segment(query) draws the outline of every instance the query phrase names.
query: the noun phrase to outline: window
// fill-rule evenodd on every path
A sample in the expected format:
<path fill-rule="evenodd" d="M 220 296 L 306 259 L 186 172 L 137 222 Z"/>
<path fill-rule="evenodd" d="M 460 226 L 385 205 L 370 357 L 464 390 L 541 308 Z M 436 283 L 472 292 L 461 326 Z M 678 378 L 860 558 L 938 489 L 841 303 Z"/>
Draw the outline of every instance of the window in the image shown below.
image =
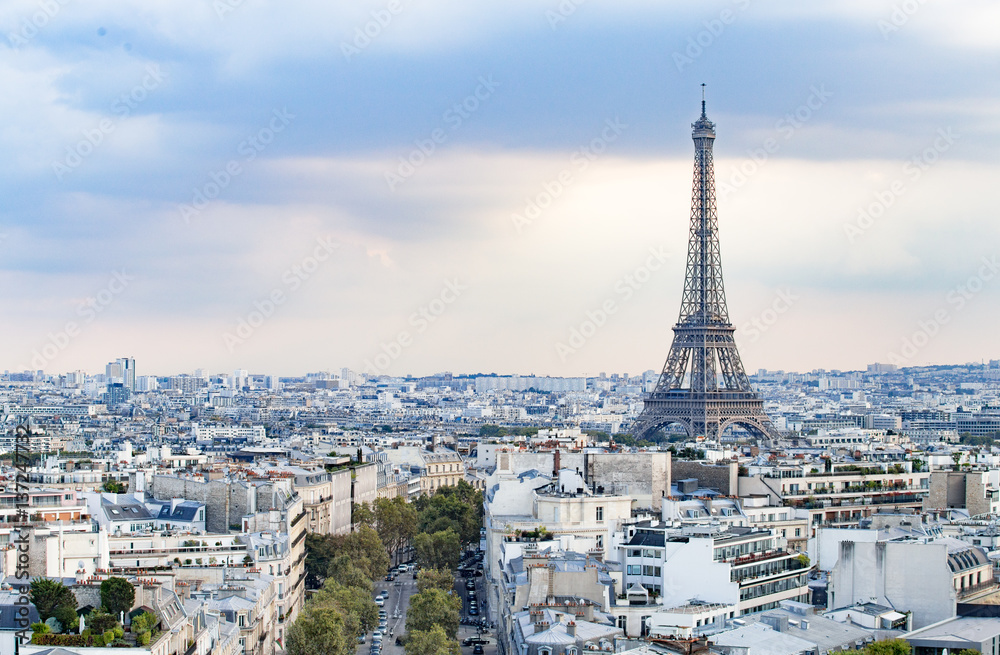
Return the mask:
<path fill-rule="evenodd" d="M 642 575 L 642 565 L 627 565 L 627 575 Z"/>
<path fill-rule="evenodd" d="M 627 615 L 619 615 L 617 618 L 617 628 L 621 629 L 627 633 Z"/>
<path fill-rule="evenodd" d="M 596 538 L 596 546 L 599 548 L 603 548 L 604 544 L 603 539 L 603 535 L 598 535 Z"/>
<path fill-rule="evenodd" d="M 796 528 L 795 531 L 795 535 L 796 537 L 800 537 L 801 535 L 801 530 L 800 528 Z"/>
<path fill-rule="evenodd" d="M 238 616 L 238 623 L 239 627 L 245 627 L 245 615 L 241 613 Z"/>
<path fill-rule="evenodd" d="M 599 505 L 596 509 L 596 520 L 599 521 L 603 521 L 604 519 L 604 507 Z"/>

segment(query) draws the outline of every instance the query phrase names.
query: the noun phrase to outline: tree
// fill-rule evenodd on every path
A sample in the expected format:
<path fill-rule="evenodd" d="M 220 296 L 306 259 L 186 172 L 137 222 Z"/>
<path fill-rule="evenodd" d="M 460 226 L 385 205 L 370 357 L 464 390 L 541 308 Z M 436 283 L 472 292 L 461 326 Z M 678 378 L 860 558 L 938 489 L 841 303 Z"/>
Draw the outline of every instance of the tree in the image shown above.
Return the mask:
<path fill-rule="evenodd" d="M 347 555 L 356 567 L 362 570 L 369 579 L 373 581 L 381 578 L 389 568 L 389 558 L 382 540 L 376 530 L 363 524 L 356 533 L 331 537 L 333 549 L 338 556 Z"/>
<path fill-rule="evenodd" d="M 100 589 L 101 602 L 108 612 L 115 616 L 117 616 L 124 612 L 126 613 L 132 608 L 135 598 L 135 589 L 131 583 L 124 578 L 116 577 L 111 577 L 102 582 Z"/>
<path fill-rule="evenodd" d="M 119 625 L 117 617 L 110 614 L 102 609 L 98 608 L 93 610 L 86 616 L 85 623 L 85 627 L 90 629 L 94 633 L 102 633 L 113 629 Z"/>
<path fill-rule="evenodd" d="M 429 631 L 436 625 L 441 627 L 450 638 L 455 638 L 459 624 L 461 604 L 461 599 L 436 588 L 433 588 L 411 596 L 409 608 L 407 612 L 406 627 L 407 633 L 411 635 L 417 631 Z"/>
<path fill-rule="evenodd" d="M 336 554 L 333 546 L 332 535 L 313 533 L 306 533 L 305 546 L 306 556 L 305 560 L 306 582 L 306 588 L 317 589 L 322 587 L 332 560 Z"/>
<path fill-rule="evenodd" d="M 375 514 L 371 507 L 366 501 L 362 503 L 352 505 L 352 522 L 357 525 L 364 525 L 370 527 L 375 527 Z"/>
<path fill-rule="evenodd" d="M 56 615 L 57 609 L 64 606 L 69 607 L 75 612 L 77 605 L 76 597 L 70 589 L 59 582 L 44 578 L 37 578 L 30 583 L 29 598 L 38 611 L 40 619 L 43 622 Z"/>
<path fill-rule="evenodd" d="M 392 560 L 398 563 L 400 553 L 409 543 L 416 531 L 418 523 L 417 510 L 402 497 L 398 496 L 391 499 L 380 498 L 375 501 L 375 515 L 377 532 Z"/>
<path fill-rule="evenodd" d="M 352 655 L 354 648 L 345 635 L 344 630 L 344 618 L 340 610 L 330 604 L 318 605 L 310 602 L 299 616 L 289 627 L 286 633 L 286 648 L 289 655 Z"/>
<path fill-rule="evenodd" d="M 406 655 L 461 655 L 461 647 L 457 640 L 449 637 L 441 626 L 435 624 L 430 630 L 409 632 L 405 646 Z"/>
<path fill-rule="evenodd" d="M 422 532 L 415 537 L 413 541 L 417 556 L 417 561 L 422 569 L 432 568 L 453 571 L 457 568 L 461 555 L 461 545 L 458 534 L 451 528 L 430 534 Z"/>
<path fill-rule="evenodd" d="M 415 503 L 419 516 L 421 531 L 431 533 L 451 528 L 459 535 L 462 544 L 479 543 L 483 514 L 483 494 L 462 479 L 457 485 L 438 488 L 432 496 L 421 496 Z"/>
<path fill-rule="evenodd" d="M 103 490 L 108 493 L 123 494 L 128 492 L 128 485 L 109 478 L 103 485 Z"/>
<path fill-rule="evenodd" d="M 378 608 L 371 596 L 371 590 L 352 586 L 346 586 L 332 579 L 328 579 L 324 588 L 315 594 L 311 601 L 315 606 L 326 605 L 333 606 L 339 610 L 344 620 L 344 634 L 349 640 L 353 640 L 362 635 L 374 629 L 378 624 Z"/>
<path fill-rule="evenodd" d="M 366 590 L 367 593 L 371 593 L 373 588 L 373 581 L 366 574 L 363 570 L 354 565 L 353 560 L 347 555 L 340 555 L 331 562 L 326 576 L 328 580 L 331 579 L 345 586 L 358 588 Z"/>
<path fill-rule="evenodd" d="M 864 648 L 865 655 L 910 655 L 911 651 L 911 647 L 909 643 L 901 639 L 893 639 L 889 640 L 884 640 L 873 642 Z"/>
<path fill-rule="evenodd" d="M 424 568 L 421 572 L 417 582 L 418 592 L 423 592 L 432 588 L 439 589 L 445 592 L 452 590 L 455 581 L 453 571 L 431 568 Z"/>

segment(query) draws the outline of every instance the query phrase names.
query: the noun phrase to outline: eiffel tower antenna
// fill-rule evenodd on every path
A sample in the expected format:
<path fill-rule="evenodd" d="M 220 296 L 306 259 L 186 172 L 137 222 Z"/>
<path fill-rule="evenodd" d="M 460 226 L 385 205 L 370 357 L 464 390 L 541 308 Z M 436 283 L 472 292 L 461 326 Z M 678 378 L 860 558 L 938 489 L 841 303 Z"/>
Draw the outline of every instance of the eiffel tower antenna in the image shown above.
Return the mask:
<path fill-rule="evenodd" d="M 729 321 L 722 273 L 714 176 L 713 144 L 716 136 L 715 125 L 707 117 L 704 95 L 706 87 L 702 84 L 702 114 L 692 126 L 692 136 L 695 147 L 694 172 L 686 271 L 680 310 L 671 347 L 656 387 L 644 400 L 644 408 L 630 431 L 638 438 L 649 436 L 662 427 L 672 424 L 682 425 L 690 437 L 702 436 L 717 440 L 729 426 L 739 425 L 761 439 L 774 440 L 778 436 L 744 370 L 734 339 L 735 329 Z"/>

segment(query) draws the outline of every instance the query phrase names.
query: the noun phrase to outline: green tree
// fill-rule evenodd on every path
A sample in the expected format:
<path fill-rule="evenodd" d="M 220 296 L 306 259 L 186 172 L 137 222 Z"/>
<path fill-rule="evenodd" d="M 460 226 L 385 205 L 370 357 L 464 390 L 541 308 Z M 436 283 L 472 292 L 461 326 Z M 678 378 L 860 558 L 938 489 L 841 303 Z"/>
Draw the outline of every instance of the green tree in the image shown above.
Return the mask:
<path fill-rule="evenodd" d="M 462 479 L 457 485 L 441 487 L 431 496 L 423 496 L 417 499 L 415 506 L 419 514 L 420 531 L 432 533 L 451 528 L 459 535 L 462 544 L 479 543 L 483 514 L 483 494 Z"/>
<path fill-rule="evenodd" d="M 405 649 L 406 655 L 461 655 L 461 648 L 457 639 L 450 638 L 442 627 L 438 625 L 433 625 L 430 630 L 423 631 L 417 630 L 408 634 Z"/>
<path fill-rule="evenodd" d="M 371 507 L 366 501 L 362 503 L 352 505 L 352 523 L 359 525 L 364 525 L 370 527 L 375 527 L 375 514 Z"/>
<path fill-rule="evenodd" d="M 317 604 L 310 602 L 286 631 L 286 648 L 289 655 L 350 655 L 354 652 L 353 643 L 349 641 L 344 631 L 344 618 L 342 612 L 331 604 Z"/>
<path fill-rule="evenodd" d="M 352 586 L 346 586 L 329 578 L 323 589 L 316 593 L 310 601 L 315 605 L 331 605 L 340 611 L 344 621 L 344 634 L 349 640 L 353 640 L 378 626 L 378 607 L 372 598 L 370 590 Z"/>
<path fill-rule="evenodd" d="M 331 562 L 326 576 L 328 580 L 333 580 L 344 586 L 362 589 L 370 594 L 373 589 L 373 582 L 363 570 L 354 565 L 354 562 L 349 555 L 340 555 Z"/>
<path fill-rule="evenodd" d="M 332 535 L 313 533 L 306 533 L 305 546 L 306 556 L 305 560 L 306 582 L 306 588 L 317 589 L 322 587 L 327 575 L 331 562 L 336 555 Z"/>
<path fill-rule="evenodd" d="M 415 508 L 402 497 L 398 496 L 391 499 L 380 498 L 375 501 L 375 510 L 376 528 L 379 536 L 388 553 L 394 562 L 398 563 L 400 554 L 409 543 L 416 531 L 418 523 L 418 516 Z"/>
<path fill-rule="evenodd" d="M 68 607 L 75 611 L 77 607 L 77 599 L 71 590 L 60 582 L 55 581 L 45 578 L 37 578 L 30 583 L 29 598 L 38 611 L 40 619 L 43 622 L 49 618 L 55 616 L 58 608 L 63 606 Z"/>
<path fill-rule="evenodd" d="M 440 589 L 446 593 L 453 589 L 455 580 L 453 571 L 431 568 L 424 568 L 420 573 L 417 583 L 418 592 L 422 592 L 432 588 Z"/>
<path fill-rule="evenodd" d="M 102 633 L 113 629 L 119 625 L 117 617 L 100 608 L 92 610 L 86 617 L 85 622 L 85 627 L 90 629 L 94 633 Z"/>
<path fill-rule="evenodd" d="M 103 490 L 108 493 L 123 494 L 128 492 L 128 485 L 109 478 L 103 485 Z"/>
<path fill-rule="evenodd" d="M 135 588 L 127 579 L 118 577 L 111 577 L 102 582 L 100 588 L 100 593 L 102 605 L 113 615 L 118 616 L 122 611 L 126 613 L 130 611 L 134 603 L 135 597 Z"/>
<path fill-rule="evenodd" d="M 345 555 L 349 556 L 357 568 L 361 569 L 370 580 L 380 579 L 385 574 L 389 567 L 389 557 L 381 539 L 376 530 L 366 525 L 362 525 L 357 532 L 333 537 L 332 541 L 333 549 L 338 556 Z"/>
<path fill-rule="evenodd" d="M 458 534 L 451 527 L 431 534 L 420 532 L 413 541 L 418 563 L 422 569 L 441 569 L 453 572 L 457 567 L 461 556 L 461 545 Z"/>
<path fill-rule="evenodd" d="M 451 595 L 439 589 L 433 588 L 411 596 L 406 621 L 406 631 L 410 635 L 417 631 L 429 631 L 436 625 L 441 627 L 449 638 L 455 638 L 459 625 L 461 604 L 462 600 L 455 595 Z"/>
<path fill-rule="evenodd" d="M 883 640 L 874 642 L 870 644 L 863 649 L 865 655 L 910 655 L 911 651 L 911 647 L 909 643 L 901 639 L 892 639 L 890 640 Z"/>

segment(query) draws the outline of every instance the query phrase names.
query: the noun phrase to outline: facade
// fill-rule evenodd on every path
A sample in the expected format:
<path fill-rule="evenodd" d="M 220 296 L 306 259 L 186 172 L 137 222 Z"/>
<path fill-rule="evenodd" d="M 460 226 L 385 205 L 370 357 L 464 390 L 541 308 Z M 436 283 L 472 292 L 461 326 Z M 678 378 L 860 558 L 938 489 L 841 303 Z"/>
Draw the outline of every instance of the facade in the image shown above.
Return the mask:
<path fill-rule="evenodd" d="M 867 542 L 841 541 L 839 557 L 829 576 L 828 607 L 835 608 L 869 602 L 885 605 L 903 612 L 912 612 L 912 625 L 917 629 L 956 616 L 955 574 L 949 565 L 949 548 L 947 543 L 923 543 L 915 541 L 889 541 Z"/>
<path fill-rule="evenodd" d="M 966 508 L 971 516 L 1000 513 L 1000 470 L 984 470 L 969 471 L 935 471 L 930 473 L 929 492 L 924 502 L 924 509 Z"/>
<path fill-rule="evenodd" d="M 753 475 L 739 476 L 739 496 L 767 496 L 769 504 L 789 506 L 808 513 L 810 532 L 814 534 L 817 528 L 857 525 L 858 521 L 879 511 L 920 510 L 929 491 L 930 472 L 913 472 L 911 463 L 855 465 L 847 464 L 831 467 L 829 471 L 806 465 L 774 467 Z"/>
<path fill-rule="evenodd" d="M 641 588 L 662 599 L 665 608 L 688 605 L 693 601 L 736 606 L 739 615 L 776 608 L 782 600 L 808 601 L 808 567 L 796 553 L 787 550 L 782 539 L 775 536 L 771 530 L 729 526 L 723 529 L 719 524 L 691 525 L 678 528 L 652 521 L 628 525 L 620 550 L 624 567 L 624 585 L 626 589 Z"/>

